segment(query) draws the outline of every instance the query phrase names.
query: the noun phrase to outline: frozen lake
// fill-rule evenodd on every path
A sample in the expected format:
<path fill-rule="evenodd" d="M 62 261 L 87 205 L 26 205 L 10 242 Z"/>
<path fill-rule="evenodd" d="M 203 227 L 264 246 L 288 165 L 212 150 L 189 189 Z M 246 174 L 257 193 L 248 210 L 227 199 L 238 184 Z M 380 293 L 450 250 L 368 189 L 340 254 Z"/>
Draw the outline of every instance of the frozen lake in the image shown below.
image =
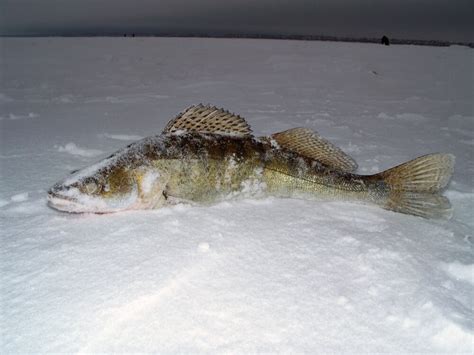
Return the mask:
<path fill-rule="evenodd" d="M 0 129 L 1 343 L 1 352 L 308 352 L 472 352 L 474 263 L 472 250 L 474 219 L 474 174 L 473 49 L 462 47 L 385 46 L 370 44 L 264 40 L 140 38 L 26 38 L 0 40 Z M 198 103 L 213 104 L 244 116 L 259 137 L 294 127 L 312 128 L 350 154 L 359 163 L 359 174 L 372 174 L 427 153 L 444 152 L 456 155 L 455 174 L 446 192 L 455 210 L 450 221 L 433 221 L 383 210 L 376 207 L 340 202 L 325 203 L 292 199 L 240 200 L 199 207 L 183 205 L 151 211 L 138 211 L 104 215 L 69 215 L 52 210 L 46 206 L 46 190 L 72 170 L 89 165 L 133 141 L 162 131 L 167 122 L 188 106 Z"/>

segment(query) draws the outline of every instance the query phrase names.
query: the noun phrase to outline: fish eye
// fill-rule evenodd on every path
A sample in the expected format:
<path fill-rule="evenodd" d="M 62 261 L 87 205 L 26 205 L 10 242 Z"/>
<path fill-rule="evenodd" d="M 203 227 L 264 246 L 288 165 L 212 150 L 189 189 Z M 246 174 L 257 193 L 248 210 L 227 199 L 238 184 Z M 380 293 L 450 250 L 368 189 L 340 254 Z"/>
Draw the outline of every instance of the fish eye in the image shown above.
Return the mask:
<path fill-rule="evenodd" d="M 86 182 L 84 186 L 85 192 L 89 194 L 93 194 L 99 190 L 99 186 L 98 185 L 95 181 L 91 180 L 91 181 Z"/>

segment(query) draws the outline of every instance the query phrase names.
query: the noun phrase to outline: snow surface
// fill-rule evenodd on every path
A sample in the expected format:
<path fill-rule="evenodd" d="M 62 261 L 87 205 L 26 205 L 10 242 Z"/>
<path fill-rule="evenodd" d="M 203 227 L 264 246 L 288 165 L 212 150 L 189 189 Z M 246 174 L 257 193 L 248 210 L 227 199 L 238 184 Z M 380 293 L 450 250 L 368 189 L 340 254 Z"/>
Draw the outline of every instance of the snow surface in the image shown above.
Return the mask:
<path fill-rule="evenodd" d="M 101 150 L 93 149 L 89 149 L 78 147 L 75 143 L 71 142 L 69 143 L 68 143 L 64 146 L 59 146 L 55 145 L 55 147 L 59 152 L 63 152 L 84 157 L 92 157 L 97 156 L 103 153 Z"/>
<path fill-rule="evenodd" d="M 258 40 L 119 38 L 65 39 L 1 39 L 0 124 L 1 130 L 0 179 L 1 281 L 0 352 L 159 351 L 164 352 L 473 352 L 473 241 L 474 175 L 473 50 L 462 47 L 381 46 L 370 44 Z M 298 126 L 313 128 L 357 159 L 360 173 L 374 173 L 428 152 L 450 152 L 457 156 L 454 178 L 446 194 L 454 205 L 454 218 L 449 221 L 432 221 L 362 205 L 271 198 L 224 202 L 213 206 L 180 205 L 153 211 L 134 211 L 105 215 L 68 215 L 46 207 L 46 190 L 72 170 L 87 166 L 135 139 L 160 132 L 168 121 L 187 106 L 201 102 L 218 105 L 246 117 L 257 135 L 264 135 Z"/>

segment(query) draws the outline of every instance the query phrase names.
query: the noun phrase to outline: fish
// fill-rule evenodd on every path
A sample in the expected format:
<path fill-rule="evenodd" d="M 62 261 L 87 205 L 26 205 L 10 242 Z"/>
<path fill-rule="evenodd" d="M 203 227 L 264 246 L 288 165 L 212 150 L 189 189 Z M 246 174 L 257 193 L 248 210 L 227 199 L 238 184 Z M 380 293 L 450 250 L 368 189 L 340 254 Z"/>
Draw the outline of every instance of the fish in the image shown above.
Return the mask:
<path fill-rule="evenodd" d="M 356 173 L 357 165 L 353 158 L 311 129 L 299 127 L 261 137 L 255 136 L 245 119 L 224 109 L 213 106 L 200 104 L 189 107 L 169 122 L 160 134 L 148 137 L 128 145 L 95 164 L 73 172 L 48 190 L 48 206 L 63 212 L 103 214 L 127 210 L 155 209 L 178 204 L 205 205 L 231 199 L 276 197 L 281 198 L 296 198 L 320 201 L 349 201 L 376 205 L 391 211 L 427 218 L 450 218 L 452 214 L 450 202 L 442 193 L 447 186 L 453 173 L 455 158 L 452 154 L 435 153 L 422 156 L 389 169 L 372 175 L 360 175 Z"/>

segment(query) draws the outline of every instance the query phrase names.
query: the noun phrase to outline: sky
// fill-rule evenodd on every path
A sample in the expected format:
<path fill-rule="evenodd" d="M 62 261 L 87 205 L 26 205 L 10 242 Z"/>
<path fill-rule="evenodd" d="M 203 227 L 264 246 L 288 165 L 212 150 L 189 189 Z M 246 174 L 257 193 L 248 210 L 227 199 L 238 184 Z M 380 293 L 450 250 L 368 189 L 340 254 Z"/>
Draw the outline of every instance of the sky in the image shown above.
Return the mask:
<path fill-rule="evenodd" d="M 148 34 L 209 34 L 213 35 L 234 34 L 291 35 L 318 35 L 379 38 L 383 35 L 393 38 L 469 42 L 473 42 L 474 32 L 474 2 L 470 0 L 325 0 L 230 0 L 223 1 L 209 0 L 196 1 L 187 0 L 0 0 L 0 35 L 120 35 L 125 33 Z"/>

